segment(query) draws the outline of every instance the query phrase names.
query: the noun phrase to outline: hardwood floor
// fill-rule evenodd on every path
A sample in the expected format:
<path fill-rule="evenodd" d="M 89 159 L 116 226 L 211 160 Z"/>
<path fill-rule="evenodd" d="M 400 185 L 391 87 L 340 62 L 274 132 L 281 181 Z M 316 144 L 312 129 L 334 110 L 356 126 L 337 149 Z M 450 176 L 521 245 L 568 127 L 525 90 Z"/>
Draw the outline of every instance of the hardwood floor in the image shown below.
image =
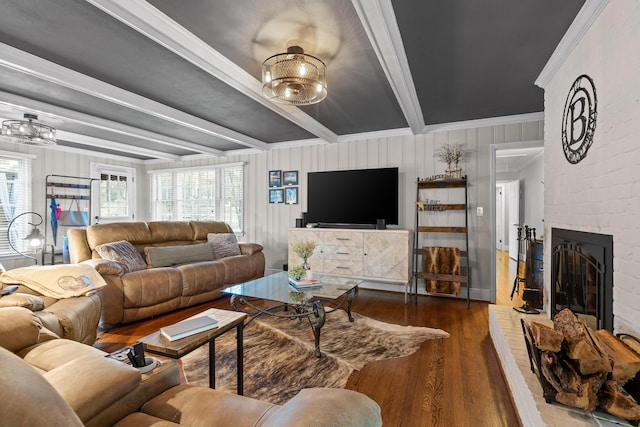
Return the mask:
<path fill-rule="evenodd" d="M 373 398 L 382 407 L 384 426 L 516 426 L 520 424 L 488 333 L 488 318 L 487 303 L 472 301 L 470 309 L 466 308 L 466 300 L 422 296 L 404 305 L 404 294 L 366 290 L 362 290 L 353 305 L 353 311 L 379 320 L 399 324 L 440 328 L 450 333 L 450 338 L 426 341 L 416 353 L 407 357 L 370 363 L 360 371 L 355 371 L 348 380 L 347 388 L 359 391 Z M 185 309 L 149 320 L 119 327 L 100 334 L 95 346 L 109 352 L 134 343 L 139 338 L 155 331 L 161 326 L 173 323 L 210 307 L 229 309 L 228 297 L 210 303 Z"/>
<path fill-rule="evenodd" d="M 501 305 L 507 305 L 516 307 L 524 304 L 522 296 L 524 284 L 520 283 L 518 287 L 518 292 L 514 294 L 513 299 L 510 298 L 516 273 L 515 269 L 516 264 L 516 260 L 509 258 L 509 251 L 502 251 L 496 250 L 496 304 Z M 524 262 L 520 261 L 520 277 L 524 277 Z"/>

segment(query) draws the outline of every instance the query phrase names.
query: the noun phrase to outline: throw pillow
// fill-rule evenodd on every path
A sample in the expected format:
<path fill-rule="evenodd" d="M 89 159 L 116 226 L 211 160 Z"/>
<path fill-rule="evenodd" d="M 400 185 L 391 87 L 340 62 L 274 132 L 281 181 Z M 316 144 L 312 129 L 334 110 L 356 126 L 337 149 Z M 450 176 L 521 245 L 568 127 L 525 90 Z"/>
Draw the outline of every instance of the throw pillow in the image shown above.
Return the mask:
<path fill-rule="evenodd" d="M 218 259 L 241 254 L 236 235 L 233 233 L 208 233 L 207 238 L 208 242 L 212 245 L 213 255 L 214 259 Z"/>
<path fill-rule="evenodd" d="M 148 267 L 163 267 L 194 262 L 205 261 L 209 261 L 213 260 L 213 256 L 211 246 L 207 243 L 201 244 L 158 247 L 144 247 Z"/>
<path fill-rule="evenodd" d="M 96 252 L 104 259 L 116 262 L 121 265 L 125 273 L 141 270 L 146 268 L 146 264 L 139 253 L 131 243 L 125 240 L 97 245 L 95 248 Z"/>

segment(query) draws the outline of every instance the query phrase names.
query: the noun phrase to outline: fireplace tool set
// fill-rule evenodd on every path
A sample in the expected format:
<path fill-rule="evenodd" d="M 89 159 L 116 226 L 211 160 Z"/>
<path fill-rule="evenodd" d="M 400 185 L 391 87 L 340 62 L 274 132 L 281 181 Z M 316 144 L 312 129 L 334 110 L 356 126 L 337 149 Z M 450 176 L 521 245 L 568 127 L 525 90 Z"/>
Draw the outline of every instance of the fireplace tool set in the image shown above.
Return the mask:
<path fill-rule="evenodd" d="M 523 298 L 525 302 L 521 307 L 513 307 L 516 311 L 527 314 L 538 314 L 539 312 L 536 306 L 541 308 L 542 300 L 542 280 L 536 280 L 542 271 L 542 242 L 536 239 L 536 229 L 526 226 L 518 228 L 517 238 L 518 244 L 516 270 L 516 275 L 511 293 L 510 298 L 513 299 L 514 294 L 518 292 L 519 284 L 524 283 Z M 520 256 L 523 248 L 526 254 L 524 277 L 520 277 Z"/>

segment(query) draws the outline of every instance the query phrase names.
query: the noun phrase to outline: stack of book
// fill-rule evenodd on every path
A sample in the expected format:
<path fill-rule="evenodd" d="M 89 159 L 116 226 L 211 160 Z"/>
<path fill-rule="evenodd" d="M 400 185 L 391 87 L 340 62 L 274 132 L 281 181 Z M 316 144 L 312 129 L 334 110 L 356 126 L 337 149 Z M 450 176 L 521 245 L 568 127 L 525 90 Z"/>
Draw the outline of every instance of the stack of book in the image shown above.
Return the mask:
<path fill-rule="evenodd" d="M 174 341 L 183 338 L 218 327 L 218 321 L 212 317 L 204 315 L 206 316 L 201 316 L 187 319 L 172 325 L 166 327 L 160 328 L 161 335 L 170 341 Z"/>
<path fill-rule="evenodd" d="M 300 289 L 304 289 L 317 287 L 321 286 L 321 282 L 319 280 L 315 279 L 303 279 L 297 280 L 293 278 L 289 278 L 289 282 L 291 286 L 299 290 Z"/>

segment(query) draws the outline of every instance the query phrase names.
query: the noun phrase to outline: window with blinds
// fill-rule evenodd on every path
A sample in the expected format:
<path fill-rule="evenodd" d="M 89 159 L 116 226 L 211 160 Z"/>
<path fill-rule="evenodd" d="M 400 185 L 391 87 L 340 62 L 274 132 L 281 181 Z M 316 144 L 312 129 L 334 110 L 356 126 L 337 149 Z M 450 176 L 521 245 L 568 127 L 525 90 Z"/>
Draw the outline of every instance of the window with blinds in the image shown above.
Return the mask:
<path fill-rule="evenodd" d="M 16 249 L 22 252 L 30 250 L 25 238 L 34 226 L 33 222 L 40 219 L 31 215 L 24 215 L 14 222 L 10 235 L 8 231 L 8 226 L 15 217 L 31 209 L 31 158 L 16 157 L 0 153 L 0 256 L 7 255 L 16 255 L 9 242 L 9 238 Z M 41 232 L 44 226 L 40 225 Z"/>
<path fill-rule="evenodd" d="M 155 171 L 151 171 L 151 197 L 152 215 L 155 220 L 177 220 L 181 221 L 198 220 L 208 220 L 223 221 L 229 224 L 237 234 L 244 233 L 244 187 L 243 164 L 239 163 L 221 165 L 213 165 L 202 168 L 176 169 Z"/>

